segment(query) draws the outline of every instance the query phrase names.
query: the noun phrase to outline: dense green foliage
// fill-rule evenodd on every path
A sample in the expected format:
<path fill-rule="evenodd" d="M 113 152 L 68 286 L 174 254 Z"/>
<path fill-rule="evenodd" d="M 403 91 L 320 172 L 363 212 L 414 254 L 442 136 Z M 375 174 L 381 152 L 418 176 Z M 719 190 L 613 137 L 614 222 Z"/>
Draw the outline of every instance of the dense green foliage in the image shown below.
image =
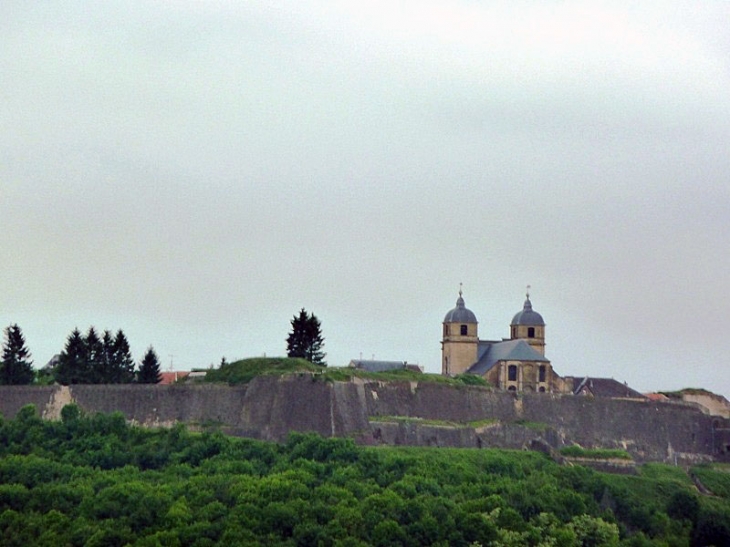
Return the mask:
<path fill-rule="evenodd" d="M 26 345 L 25 339 L 20 328 L 16 323 L 7 327 L 4 332 L 5 338 L 2 350 L 2 359 L 0 362 L 0 385 L 20 385 L 31 384 L 34 379 L 34 372 L 32 366 L 31 355 Z"/>
<path fill-rule="evenodd" d="M 43 422 L 32 407 L 23 408 L 14 420 L 0 421 L 0 545 L 50 545 L 181 545 L 347 545 L 634 546 L 727 545 L 730 540 L 730 502 L 725 491 L 716 497 L 700 496 L 683 470 L 657 465 L 644 467 L 640 476 L 605 475 L 580 466 L 561 466 L 539 453 L 491 450 L 358 447 L 350 439 L 324 439 L 313 435 L 295 434 L 283 445 L 229 437 L 214 431 L 193 434 L 180 426 L 169 429 L 145 430 L 127 425 L 120 414 L 83 416 L 75 405 L 64 407 L 61 422 Z M 708 483 L 723 473 L 709 466 L 696 469 Z"/>
<path fill-rule="evenodd" d="M 324 339 L 321 332 L 321 325 L 319 320 L 313 313 L 309 314 L 303 307 L 297 316 L 295 315 L 291 321 L 292 330 L 288 335 L 287 340 L 287 356 L 291 358 L 302 358 L 310 362 L 320 365 L 327 365 L 324 361 L 325 354 L 322 350 L 324 345 Z"/>
<path fill-rule="evenodd" d="M 621 459 L 630 460 L 632 459 L 629 453 L 623 450 L 617 449 L 586 449 L 576 445 L 566 446 L 559 451 L 563 455 L 571 457 L 594 459 Z"/>

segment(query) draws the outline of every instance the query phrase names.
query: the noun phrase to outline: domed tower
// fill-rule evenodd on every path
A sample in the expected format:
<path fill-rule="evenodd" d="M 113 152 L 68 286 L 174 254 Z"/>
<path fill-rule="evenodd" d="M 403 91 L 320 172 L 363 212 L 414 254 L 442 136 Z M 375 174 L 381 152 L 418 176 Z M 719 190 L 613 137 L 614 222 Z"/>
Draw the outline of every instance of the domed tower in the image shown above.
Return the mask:
<path fill-rule="evenodd" d="M 456 306 L 446 314 L 443 322 L 442 353 L 442 375 L 455 375 L 463 373 L 477 361 L 478 335 L 478 322 L 474 313 L 465 307 L 465 303 L 460 288 Z"/>
<path fill-rule="evenodd" d="M 541 315 L 533 310 L 529 294 L 529 285 L 522 311 L 518 312 L 513 318 L 510 326 L 511 330 L 511 339 L 524 339 L 537 351 L 544 356 L 545 352 L 545 324 Z"/>

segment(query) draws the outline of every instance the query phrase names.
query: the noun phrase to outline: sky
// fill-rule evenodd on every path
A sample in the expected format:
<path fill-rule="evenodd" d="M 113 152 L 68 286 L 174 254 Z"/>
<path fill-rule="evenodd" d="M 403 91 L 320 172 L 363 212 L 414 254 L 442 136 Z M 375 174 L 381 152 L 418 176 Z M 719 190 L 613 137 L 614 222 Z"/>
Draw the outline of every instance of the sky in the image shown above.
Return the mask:
<path fill-rule="evenodd" d="M 247 357 L 284 355 L 291 320 L 302 307 L 320 318 L 329 366 L 344 366 L 353 358 L 409 361 L 439 373 L 441 321 L 455 304 L 460 282 L 483 339 L 507 338 L 511 319 L 522 307 L 528 284 L 534 309 L 546 319 L 546 353 L 558 375 L 612 377 L 642 391 L 702 387 L 730 397 L 729 325 L 730 219 L 730 5 L 727 1 L 521 1 L 434 0 L 160 1 L 54 2 L 3 0 L 0 9 L 0 325 L 19 324 L 38 367 L 61 351 L 72 329 L 124 330 L 137 361 L 152 344 L 166 369 L 187 370 Z"/>

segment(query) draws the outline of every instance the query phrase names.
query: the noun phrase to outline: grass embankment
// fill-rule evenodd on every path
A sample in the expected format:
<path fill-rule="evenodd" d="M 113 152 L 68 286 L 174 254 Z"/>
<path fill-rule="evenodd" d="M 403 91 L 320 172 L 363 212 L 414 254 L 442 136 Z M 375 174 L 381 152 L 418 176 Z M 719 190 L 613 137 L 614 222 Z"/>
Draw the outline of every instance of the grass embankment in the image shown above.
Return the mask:
<path fill-rule="evenodd" d="M 379 381 L 402 381 L 439 383 L 458 386 L 470 385 L 474 386 L 489 387 L 486 381 L 478 376 L 470 375 L 462 375 L 452 378 L 437 374 L 420 373 L 408 370 L 397 370 L 375 373 L 348 367 L 323 367 L 299 358 L 251 358 L 223 364 L 219 368 L 208 371 L 205 378 L 205 382 L 224 383 L 231 385 L 246 384 L 258 376 L 271 375 L 281 376 L 291 374 L 304 373 L 313 374 L 325 381 L 350 381 L 355 378 Z"/>

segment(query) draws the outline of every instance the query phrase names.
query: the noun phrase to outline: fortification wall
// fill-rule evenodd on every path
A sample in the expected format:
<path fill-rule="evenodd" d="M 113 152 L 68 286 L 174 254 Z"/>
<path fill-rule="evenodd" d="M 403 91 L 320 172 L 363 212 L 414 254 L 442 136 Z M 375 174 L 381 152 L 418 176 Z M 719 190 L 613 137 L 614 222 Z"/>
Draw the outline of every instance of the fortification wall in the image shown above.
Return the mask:
<path fill-rule="evenodd" d="M 299 374 L 284 377 L 262 376 L 245 386 L 233 387 L 203 384 L 162 386 L 118 385 L 100 386 L 0 387 L 0 413 L 11 418 L 26 404 L 34 404 L 45 418 L 59 418 L 62 405 L 74 402 L 87 412 L 121 412 L 129 421 L 146 426 L 168 426 L 181 421 L 193 426 L 218 425 L 227 433 L 281 442 L 292 431 L 315 432 L 325 436 L 353 436 L 361 442 L 437 446 L 522 448 L 537 439 L 555 448 L 575 443 L 587 448 L 624 448 L 640 461 L 694 461 L 722 455 L 730 444 L 730 421 L 710 416 L 691 406 L 645 401 L 609 399 L 537 393 L 520 395 L 467 386 L 456 386 L 427 382 L 327 382 L 317 376 Z"/>

